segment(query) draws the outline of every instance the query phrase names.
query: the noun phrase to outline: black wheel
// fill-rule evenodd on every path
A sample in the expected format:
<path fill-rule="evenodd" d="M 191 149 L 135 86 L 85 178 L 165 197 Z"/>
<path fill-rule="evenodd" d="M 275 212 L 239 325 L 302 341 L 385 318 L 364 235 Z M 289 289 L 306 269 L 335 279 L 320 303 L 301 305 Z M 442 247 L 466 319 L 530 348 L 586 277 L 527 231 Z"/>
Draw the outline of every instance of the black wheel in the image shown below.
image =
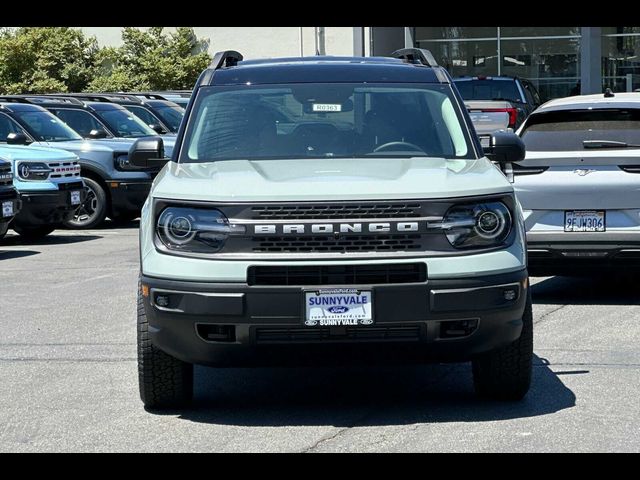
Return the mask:
<path fill-rule="evenodd" d="M 39 226 L 25 226 L 13 224 L 11 228 L 22 237 L 28 240 L 37 240 L 42 238 L 54 231 L 56 227 L 51 225 Z"/>
<path fill-rule="evenodd" d="M 138 291 L 137 322 L 137 337 L 139 386 L 140 396 L 145 406 L 150 409 L 173 408 L 182 406 L 190 402 L 193 395 L 193 365 L 182 361 L 171 356 L 157 348 L 152 344 L 149 338 L 147 317 L 139 284 Z"/>
<path fill-rule="evenodd" d="M 8 223 L 0 223 L 0 240 L 2 240 L 6 234 L 8 230 Z"/>
<path fill-rule="evenodd" d="M 520 400 L 525 396 L 530 387 L 532 371 L 533 343 L 533 325 L 531 299 L 529 294 L 522 320 L 523 324 L 522 333 L 517 340 L 506 346 L 479 356 L 472 362 L 474 385 L 477 394 L 482 397 L 503 400 Z"/>
<path fill-rule="evenodd" d="M 96 181 L 90 178 L 83 178 L 85 184 L 86 196 L 85 200 L 75 213 L 72 219 L 68 220 L 63 223 L 67 228 L 74 229 L 87 229 L 95 227 L 103 222 L 107 213 L 107 195 L 104 188 Z"/>

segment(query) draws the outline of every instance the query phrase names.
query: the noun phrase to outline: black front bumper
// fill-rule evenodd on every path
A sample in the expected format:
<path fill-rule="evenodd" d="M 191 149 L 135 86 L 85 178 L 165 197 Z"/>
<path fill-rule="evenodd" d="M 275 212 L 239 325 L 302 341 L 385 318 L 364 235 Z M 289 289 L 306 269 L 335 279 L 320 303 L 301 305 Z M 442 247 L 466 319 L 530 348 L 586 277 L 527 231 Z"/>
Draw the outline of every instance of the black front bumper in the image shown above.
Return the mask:
<path fill-rule="evenodd" d="M 21 191 L 20 196 L 22 203 L 22 209 L 15 218 L 15 223 L 20 225 L 27 226 L 49 225 L 58 224 L 73 218 L 74 213 L 79 207 L 86 197 L 86 192 L 82 186 L 78 188 L 70 190 L 40 191 Z M 80 204 L 71 205 L 71 192 L 76 191 L 80 192 Z"/>
<path fill-rule="evenodd" d="M 333 361 L 354 360 L 370 363 L 404 361 L 465 361 L 477 354 L 498 348 L 517 339 L 521 333 L 523 312 L 528 294 L 528 277 L 526 269 L 512 273 L 481 277 L 444 280 L 429 280 L 425 283 L 354 286 L 360 289 L 373 291 L 374 324 L 349 327 L 304 327 L 304 287 L 281 287 L 249 286 L 245 284 L 215 284 L 165 280 L 142 276 L 144 304 L 149 324 L 149 336 L 154 345 L 173 356 L 189 363 L 223 366 L 290 364 L 308 364 L 325 365 Z M 505 300 L 505 291 L 515 291 L 515 299 Z M 164 307 L 158 305 L 158 295 L 163 297 Z M 322 286 L 311 289 L 325 289 L 331 286 Z"/>
<path fill-rule="evenodd" d="M 151 188 L 152 180 L 136 181 L 114 181 L 107 181 L 111 200 L 111 213 L 115 216 L 135 212 L 139 212 L 147 198 Z"/>
<path fill-rule="evenodd" d="M 17 191 L 11 187 L 6 189 L 0 190 L 0 226 L 5 225 L 12 221 L 22 208 L 22 202 Z M 7 202 L 11 202 L 11 209 L 13 213 L 12 215 L 4 216 L 2 207 Z"/>

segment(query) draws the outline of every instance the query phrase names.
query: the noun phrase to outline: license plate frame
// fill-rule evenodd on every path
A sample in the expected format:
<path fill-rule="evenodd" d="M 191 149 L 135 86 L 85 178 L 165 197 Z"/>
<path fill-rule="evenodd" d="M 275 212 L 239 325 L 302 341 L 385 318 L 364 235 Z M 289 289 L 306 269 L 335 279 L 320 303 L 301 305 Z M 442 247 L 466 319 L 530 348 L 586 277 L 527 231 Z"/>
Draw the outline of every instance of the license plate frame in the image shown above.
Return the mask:
<path fill-rule="evenodd" d="M 564 215 L 564 231 L 570 233 L 597 233 L 606 232 L 606 210 L 565 210 Z M 575 220 L 580 219 L 580 225 L 576 227 Z M 601 218 L 601 227 L 599 224 Z"/>
<path fill-rule="evenodd" d="M 81 191 L 79 190 L 75 191 L 75 190 L 70 192 L 70 199 L 71 205 L 80 205 L 81 203 Z"/>
<path fill-rule="evenodd" d="M 15 211 L 14 202 L 12 201 L 3 201 L 2 204 L 2 218 L 6 218 L 11 217 L 15 215 Z"/>
<path fill-rule="evenodd" d="M 369 326 L 375 323 L 373 299 L 374 292 L 372 288 L 342 288 L 316 288 L 303 290 L 303 298 L 302 319 L 304 327 L 347 326 Z M 322 305 L 310 305 L 310 298 L 319 299 L 336 299 L 335 304 L 330 301 Z M 338 298 L 347 298 L 359 299 L 359 301 L 349 300 L 337 301 Z M 330 308 L 335 308 L 334 312 L 329 311 Z"/>

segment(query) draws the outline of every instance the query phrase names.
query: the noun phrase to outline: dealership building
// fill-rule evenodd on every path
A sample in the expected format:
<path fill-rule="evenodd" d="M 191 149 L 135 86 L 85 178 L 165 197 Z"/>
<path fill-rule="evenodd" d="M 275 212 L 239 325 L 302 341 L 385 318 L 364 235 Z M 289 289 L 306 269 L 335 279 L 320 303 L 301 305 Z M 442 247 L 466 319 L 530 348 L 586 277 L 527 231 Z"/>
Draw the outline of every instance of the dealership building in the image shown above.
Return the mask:
<path fill-rule="evenodd" d="M 446 67 L 453 76 L 476 76 L 512 75 L 528 78 L 536 85 L 545 100 L 580 93 L 599 93 L 608 87 L 617 92 L 640 89 L 640 27 L 193 27 L 197 36 L 208 40 L 210 52 L 228 49 L 238 50 L 247 58 L 254 58 L 324 54 L 331 55 L 386 55 L 399 48 L 418 47 L 430 50 L 440 64 Z M 87 34 L 95 35 L 101 45 L 118 45 L 121 41 L 119 27 L 82 27 Z"/>

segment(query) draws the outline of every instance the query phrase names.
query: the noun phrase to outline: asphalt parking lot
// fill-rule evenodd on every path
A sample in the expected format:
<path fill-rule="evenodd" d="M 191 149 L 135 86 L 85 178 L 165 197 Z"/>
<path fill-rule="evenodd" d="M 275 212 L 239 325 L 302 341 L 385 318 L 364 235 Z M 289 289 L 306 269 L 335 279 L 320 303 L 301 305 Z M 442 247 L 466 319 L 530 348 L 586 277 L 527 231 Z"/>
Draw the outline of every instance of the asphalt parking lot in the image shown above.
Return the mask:
<path fill-rule="evenodd" d="M 160 414 L 145 411 L 138 395 L 135 334 L 135 298 L 138 270 L 137 221 L 125 227 L 75 232 L 59 230 L 39 243 L 25 244 L 11 232 L 0 246 L 0 451 L 285 451 L 289 452 L 446 451 L 640 451 L 640 408 L 640 308 L 637 283 L 606 279 L 533 278 L 535 359 L 533 387 L 523 402 L 510 404 L 477 400 L 473 393 L 470 366 L 465 364 L 383 368 L 253 369 L 196 368 L 194 407 Z"/>

